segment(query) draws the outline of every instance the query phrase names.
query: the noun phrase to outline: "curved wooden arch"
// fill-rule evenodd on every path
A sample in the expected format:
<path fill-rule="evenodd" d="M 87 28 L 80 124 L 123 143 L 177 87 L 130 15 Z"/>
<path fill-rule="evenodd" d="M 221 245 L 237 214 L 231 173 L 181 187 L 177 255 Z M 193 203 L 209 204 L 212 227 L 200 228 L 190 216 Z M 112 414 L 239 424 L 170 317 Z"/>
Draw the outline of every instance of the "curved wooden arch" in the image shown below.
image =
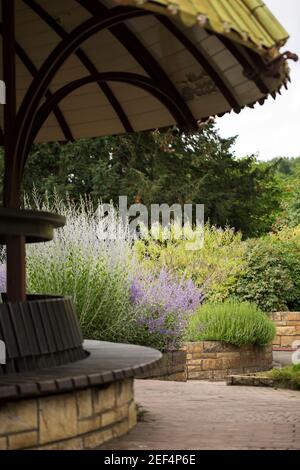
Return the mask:
<path fill-rule="evenodd" d="M 65 39 L 68 35 L 64 28 L 47 13 L 41 5 L 37 4 L 35 0 L 23 0 L 26 5 L 37 15 L 38 15 L 40 19 L 46 23 L 61 39 Z M 127 132 L 133 132 L 133 129 L 127 116 L 119 102 L 110 88 L 107 84 L 104 83 L 99 85 L 100 90 L 102 91 L 118 117 L 126 133 Z M 82 64 L 87 70 L 90 75 L 95 74 L 99 72 L 93 63 L 82 49 L 78 49 L 75 54 Z"/>
<path fill-rule="evenodd" d="M 191 126 L 195 126 L 195 120 L 192 113 L 173 83 L 158 62 L 137 37 L 125 24 L 120 24 L 107 28 L 127 50 L 136 61 L 152 79 L 160 80 L 166 89 L 170 89 L 174 95 L 181 104 L 182 111 L 185 115 Z M 67 37 L 68 33 L 34 0 L 23 0 L 26 4 L 62 38 Z M 110 11 L 110 10 L 100 3 L 93 0 L 73 0 L 78 2 L 85 9 L 94 16 L 101 15 Z M 113 94 L 107 84 L 98 84 L 104 92 L 119 116 L 127 132 L 133 131 L 132 127 L 129 130 L 130 122 L 122 109 L 122 114 L 126 116 L 127 124 L 125 127 L 120 110 L 120 106 L 115 97 L 111 98 Z M 84 51 L 79 48 L 75 53 L 79 59 L 91 75 L 99 73 L 97 69 Z"/>
<path fill-rule="evenodd" d="M 94 34 L 113 25 L 131 18 L 148 15 L 150 12 L 139 9 L 124 9 L 124 7 L 116 7 L 100 18 L 94 17 L 86 21 L 72 31 L 67 38 L 62 40 L 45 61 L 41 67 L 36 77 L 31 84 L 24 98 L 19 110 L 16 121 L 16 137 L 14 150 L 14 154 L 17 161 L 20 172 L 19 176 L 21 176 L 24 160 L 26 156 L 25 154 L 28 148 L 28 141 L 40 102 L 56 73 L 65 61 L 82 43 Z"/>
<path fill-rule="evenodd" d="M 108 81 L 126 83 L 143 89 L 151 94 L 163 104 L 173 116 L 175 121 L 182 126 L 188 125 L 184 117 L 181 112 L 181 110 L 173 96 L 168 92 L 161 88 L 160 83 L 148 77 L 133 73 L 125 72 L 105 72 L 90 76 L 83 77 L 68 84 L 56 91 L 40 108 L 36 116 L 28 144 L 30 146 L 34 141 L 38 132 L 52 111 L 54 107 L 58 105 L 63 99 L 77 89 L 88 84 L 96 82 L 99 83 Z"/>
<path fill-rule="evenodd" d="M 209 76 L 220 91 L 230 106 L 234 109 L 238 109 L 241 107 L 238 101 L 218 72 L 214 68 L 205 57 L 204 55 L 180 30 L 168 17 L 161 15 L 155 15 L 157 21 L 163 25 L 190 53 Z M 147 64 L 150 64 L 148 56 L 145 56 L 145 52 L 149 54 L 148 50 L 141 44 L 139 40 L 126 25 L 120 24 L 111 28 L 110 27 L 110 32 L 125 46 L 130 54 L 147 70 Z M 76 0 L 76 2 L 86 9 L 92 14 L 98 14 L 109 10 L 100 1 L 92 0 Z M 136 53 L 141 46 L 145 50 L 138 54 Z M 144 58 L 147 59 L 144 63 L 139 62 Z M 149 71 L 153 70 L 153 66 L 151 66 Z"/>
<path fill-rule="evenodd" d="M 192 127 L 194 126 L 196 121 L 191 111 L 173 83 L 158 61 L 155 58 L 132 31 L 125 24 L 121 23 L 108 28 L 110 32 L 144 70 L 151 78 L 160 82 L 162 87 L 166 90 L 169 90 L 176 99 L 180 105 L 182 112 L 185 116 L 186 121 Z M 93 0 L 74 0 L 78 3 L 90 13 L 93 15 L 102 15 L 110 10 L 100 2 Z"/>
<path fill-rule="evenodd" d="M 59 125 L 64 136 L 66 140 L 71 141 L 75 141 L 70 128 L 62 112 L 58 106 L 53 109 L 53 112 Z M 18 56 L 24 65 L 32 76 L 34 78 L 38 72 L 38 71 L 27 55 L 23 48 L 16 42 L 16 52 Z M 51 91 L 48 89 L 45 94 L 45 98 L 50 98 L 52 95 Z"/>
<path fill-rule="evenodd" d="M 32 77 L 35 77 L 38 71 L 25 51 L 17 41 L 15 41 L 15 46 L 16 54 L 19 58 Z M 53 110 L 54 114 L 62 132 L 66 140 L 74 141 L 72 133 L 65 119 L 61 110 L 58 107 Z M 4 24 L 0 23 L 0 35 L 3 35 L 3 25 Z M 46 98 L 51 96 L 50 90 L 46 90 L 48 91 L 44 94 Z M 0 133 L 1 136 L 1 130 Z M 1 138 L 0 141 L 1 144 Z"/>

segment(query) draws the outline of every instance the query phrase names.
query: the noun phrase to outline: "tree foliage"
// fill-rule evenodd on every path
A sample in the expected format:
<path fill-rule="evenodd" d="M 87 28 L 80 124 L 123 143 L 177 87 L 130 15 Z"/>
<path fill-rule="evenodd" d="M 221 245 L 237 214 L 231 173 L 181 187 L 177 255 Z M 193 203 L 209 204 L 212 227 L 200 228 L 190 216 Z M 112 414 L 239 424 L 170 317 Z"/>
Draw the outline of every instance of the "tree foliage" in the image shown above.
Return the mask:
<path fill-rule="evenodd" d="M 78 201 L 81 195 L 87 194 L 95 201 L 99 200 L 118 203 L 118 195 L 127 195 L 129 204 L 138 199 L 148 206 L 153 203 L 182 204 L 186 203 L 205 204 L 205 217 L 212 223 L 222 227 L 229 225 L 243 232 L 244 236 L 257 236 L 270 230 L 278 214 L 280 204 L 281 190 L 275 172 L 276 166 L 258 163 L 253 155 L 240 159 L 235 157 L 232 148 L 236 138 L 221 138 L 213 126 L 208 126 L 201 132 L 190 134 L 181 134 L 175 129 L 162 132 L 157 131 L 92 139 L 84 139 L 64 145 L 57 143 L 34 145 L 25 170 L 23 188 L 26 193 L 30 193 L 34 187 L 40 192 L 56 190 L 59 195 L 64 197 L 67 192 L 73 200 Z"/>

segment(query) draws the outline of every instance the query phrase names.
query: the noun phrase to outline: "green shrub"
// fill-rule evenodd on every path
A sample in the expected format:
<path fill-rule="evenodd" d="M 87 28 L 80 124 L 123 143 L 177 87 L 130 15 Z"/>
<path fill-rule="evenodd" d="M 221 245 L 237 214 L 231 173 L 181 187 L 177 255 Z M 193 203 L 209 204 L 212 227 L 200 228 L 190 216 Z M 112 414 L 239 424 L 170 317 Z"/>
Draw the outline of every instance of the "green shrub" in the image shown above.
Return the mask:
<path fill-rule="evenodd" d="M 204 232 L 204 243 L 202 248 L 195 250 L 186 250 L 186 238 L 176 239 L 172 239 L 164 241 L 152 239 L 149 235 L 146 239 L 137 241 L 135 246 L 138 257 L 151 269 L 155 269 L 164 267 L 176 273 L 180 276 L 184 275 L 191 279 L 205 294 L 206 299 L 212 301 L 223 301 L 229 296 L 243 268 L 244 261 L 243 256 L 245 248 L 244 244 L 241 240 L 241 234 L 229 228 L 222 229 L 206 224 Z"/>
<path fill-rule="evenodd" d="M 277 236 L 271 235 L 264 238 L 246 242 L 246 250 L 244 256 L 244 269 L 236 279 L 236 283 L 232 288 L 232 295 L 239 300 L 253 302 L 263 310 L 267 312 L 279 310 L 297 310 L 300 306 L 300 244 L 292 239 L 283 241 Z"/>
<path fill-rule="evenodd" d="M 240 346 L 248 344 L 259 345 L 269 344 L 273 339 L 275 335 L 275 325 L 264 313 L 253 304 L 245 302 L 240 303 L 233 301 L 229 301 L 222 303 L 207 303 L 197 311 L 197 313 L 190 318 L 186 333 L 186 340 L 191 341 L 222 341 L 233 345 Z"/>

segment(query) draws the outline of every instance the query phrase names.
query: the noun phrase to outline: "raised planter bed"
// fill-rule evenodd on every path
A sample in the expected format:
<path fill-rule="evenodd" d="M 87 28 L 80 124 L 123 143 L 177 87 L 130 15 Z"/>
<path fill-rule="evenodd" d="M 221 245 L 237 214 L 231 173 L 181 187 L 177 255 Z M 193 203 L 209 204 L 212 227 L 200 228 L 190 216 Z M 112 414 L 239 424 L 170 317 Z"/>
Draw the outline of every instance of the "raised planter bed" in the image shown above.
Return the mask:
<path fill-rule="evenodd" d="M 262 347 L 254 346 L 244 346 L 240 348 L 217 341 L 205 341 L 201 342 L 187 342 L 183 344 L 181 351 L 176 351 L 164 353 L 162 359 L 156 363 L 152 369 L 146 374 L 139 374 L 137 378 L 141 378 L 176 381 L 197 380 L 222 380 L 226 379 L 228 375 L 252 373 L 271 369 L 273 360 L 272 351 L 272 345 Z"/>
<path fill-rule="evenodd" d="M 187 380 L 223 380 L 229 375 L 255 372 L 268 370 L 272 368 L 272 345 L 262 347 L 249 345 L 247 346 L 237 347 L 217 341 L 204 341 L 200 342 L 190 342 L 184 343 L 183 348 L 187 355 Z"/>
<path fill-rule="evenodd" d="M 296 340 L 300 342 L 300 312 L 276 312 L 269 315 L 271 319 L 275 322 L 276 326 L 276 335 L 273 342 L 274 349 L 283 348 L 281 349 L 290 348 L 296 348 L 295 344 Z"/>

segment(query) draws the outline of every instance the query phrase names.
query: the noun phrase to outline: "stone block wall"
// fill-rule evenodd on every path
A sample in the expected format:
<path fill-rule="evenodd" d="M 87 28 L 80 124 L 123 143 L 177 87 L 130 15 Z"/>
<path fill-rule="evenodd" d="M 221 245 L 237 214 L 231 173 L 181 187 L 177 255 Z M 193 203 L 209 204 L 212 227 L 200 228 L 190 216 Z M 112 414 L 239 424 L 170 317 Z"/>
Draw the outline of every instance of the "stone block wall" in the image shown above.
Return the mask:
<path fill-rule="evenodd" d="M 133 392 L 133 379 L 127 379 L 104 386 L 91 388 L 75 392 L 36 398 L 25 399 L 18 401 L 0 403 L 0 450 L 30 449 L 63 450 L 92 449 L 115 437 L 118 437 L 128 432 L 136 424 L 137 418 Z"/>
<path fill-rule="evenodd" d="M 153 367 L 151 371 L 147 371 L 147 374 L 140 374 L 137 376 L 138 378 L 149 379 L 166 380 L 173 381 L 187 381 L 186 353 L 186 352 L 182 350 L 177 350 L 175 351 L 165 352 L 162 357 Z"/>
<path fill-rule="evenodd" d="M 187 355 L 187 380 L 223 380 L 229 375 L 256 372 L 270 369 L 272 366 L 272 345 L 263 347 L 247 346 L 237 347 L 217 341 L 205 341 L 201 342 L 190 342 L 184 343 L 183 347 Z"/>
<path fill-rule="evenodd" d="M 273 344 L 275 347 L 286 348 L 292 348 L 294 341 L 300 341 L 300 312 L 276 312 L 269 315 L 272 320 L 276 323 L 276 336 L 274 339 Z"/>

